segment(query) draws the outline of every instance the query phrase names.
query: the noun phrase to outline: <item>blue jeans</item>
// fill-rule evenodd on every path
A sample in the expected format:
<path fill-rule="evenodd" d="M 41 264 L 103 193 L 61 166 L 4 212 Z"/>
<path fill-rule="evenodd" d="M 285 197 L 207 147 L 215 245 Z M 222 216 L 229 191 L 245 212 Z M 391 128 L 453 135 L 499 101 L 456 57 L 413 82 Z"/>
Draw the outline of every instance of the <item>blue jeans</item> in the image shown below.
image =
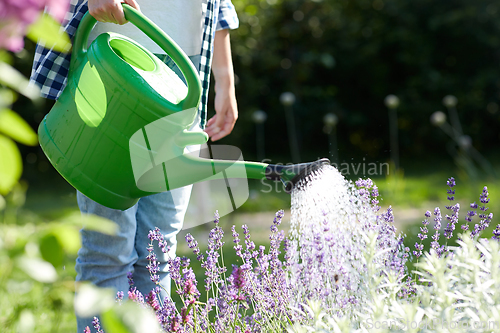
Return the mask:
<path fill-rule="evenodd" d="M 109 287 L 127 294 L 129 286 L 127 275 L 129 271 L 133 273 L 135 285 L 143 295 L 147 295 L 155 286 L 146 267 L 149 263 L 147 259 L 148 233 L 156 227 L 160 228 L 171 249 L 169 255 L 174 257 L 176 246 L 176 235 L 181 230 L 191 193 L 192 185 L 185 187 L 141 198 L 136 205 L 124 211 L 112 209 L 101 205 L 77 191 L 77 197 L 79 208 L 83 214 L 94 214 L 108 219 L 116 223 L 118 227 L 117 233 L 112 236 L 89 230 L 81 229 L 82 246 L 78 253 L 75 269 L 77 273 L 76 282 L 88 281 L 100 287 Z M 166 262 L 168 255 L 162 253 L 155 245 L 155 250 L 160 266 L 160 282 L 167 292 L 161 290 L 163 299 L 170 290 L 170 279 Z M 92 329 L 92 318 L 82 318 L 77 316 L 77 332 L 82 333 L 87 325 Z M 168 58 L 164 62 L 182 77 L 176 65 Z M 200 56 L 192 56 L 191 60 L 198 69 Z"/>

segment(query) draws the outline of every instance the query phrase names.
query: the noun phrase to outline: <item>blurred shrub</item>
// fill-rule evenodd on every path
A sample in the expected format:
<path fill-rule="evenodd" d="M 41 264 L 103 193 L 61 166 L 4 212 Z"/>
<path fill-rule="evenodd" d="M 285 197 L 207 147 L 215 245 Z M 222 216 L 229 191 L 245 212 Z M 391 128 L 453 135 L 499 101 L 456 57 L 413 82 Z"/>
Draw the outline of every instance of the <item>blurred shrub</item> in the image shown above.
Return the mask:
<path fill-rule="evenodd" d="M 266 157 L 288 156 L 282 147 L 288 147 L 283 108 L 279 102 L 279 95 L 284 91 L 292 91 L 298 98 L 294 107 L 304 160 L 326 155 L 328 151 L 326 135 L 322 141 L 322 117 L 331 111 L 339 116 L 338 130 L 340 158 L 365 156 L 383 160 L 389 159 L 389 142 L 388 115 L 383 103 L 385 95 L 394 94 L 400 98 L 399 119 L 400 143 L 402 158 L 441 154 L 447 138 L 429 124 L 429 117 L 435 110 L 444 109 L 441 103 L 443 97 L 450 93 L 458 97 L 458 111 L 463 123 L 467 124 L 465 130 L 480 151 L 492 150 L 498 140 L 500 114 L 498 110 L 500 79 L 497 65 L 500 54 L 500 5 L 492 0 L 453 0 L 447 1 L 413 0 L 233 0 L 240 18 L 240 28 L 231 33 L 235 71 L 239 79 L 237 90 L 241 119 L 230 139 L 250 155 L 255 152 L 254 141 L 245 139 L 254 135 L 255 130 L 250 118 L 253 111 L 259 109 L 266 111 L 269 116 L 266 126 Z"/>

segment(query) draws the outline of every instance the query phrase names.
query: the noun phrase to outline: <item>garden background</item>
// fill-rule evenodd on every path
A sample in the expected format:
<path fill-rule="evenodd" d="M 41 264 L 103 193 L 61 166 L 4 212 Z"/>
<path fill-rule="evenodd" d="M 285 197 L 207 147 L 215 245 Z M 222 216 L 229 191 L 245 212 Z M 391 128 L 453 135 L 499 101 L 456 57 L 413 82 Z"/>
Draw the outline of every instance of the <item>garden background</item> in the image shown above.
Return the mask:
<path fill-rule="evenodd" d="M 470 203 L 478 200 L 483 186 L 488 185 L 494 217 L 492 227 L 496 226 L 496 202 L 499 193 L 500 155 L 496 149 L 500 140 L 500 67 L 500 3 L 484 0 L 415 1 L 393 0 L 233 0 L 240 18 L 240 28 L 231 32 L 233 59 L 237 77 L 236 88 L 240 117 L 232 134 L 218 143 L 240 147 L 246 160 L 254 161 L 267 159 L 274 163 L 308 162 L 327 156 L 340 166 L 344 163 L 351 166 L 344 176 L 352 180 L 369 176 L 379 185 L 383 207 L 393 206 L 397 226 L 414 241 L 425 212 L 446 201 L 446 178 L 453 176 L 457 181 L 457 197 L 465 211 Z M 1 299 L 0 326 L 3 331 L 30 330 L 30 320 L 37 327 L 36 332 L 70 332 L 75 324 L 72 307 L 74 263 L 78 242 L 75 223 L 67 225 L 77 211 L 75 192 L 54 170 L 39 147 L 19 145 L 24 165 L 22 180 L 6 198 L 6 205 L 0 213 L 3 231 L 0 237 Z M 250 181 L 250 199 L 235 212 L 220 220 L 228 234 L 231 225 L 249 224 L 256 243 L 268 244 L 267 230 L 277 209 L 290 209 L 290 197 L 281 190 L 268 192 L 268 182 Z M 31 279 L 29 273 L 16 269 L 15 258 L 34 249 L 30 244 L 38 244 L 37 250 L 54 265 L 58 274 L 56 282 L 46 283 Z M 50 102 L 34 103 L 20 95 L 12 107 L 35 129 L 51 106 Z M 29 77 L 34 51 L 34 43 L 26 39 L 25 50 L 11 55 L 14 67 Z M 201 243 L 208 231 L 208 225 L 189 230 Z M 370 163 L 391 166 L 381 172 L 367 174 Z M 189 255 L 189 249 L 183 243 L 184 230 L 179 237 L 179 253 Z M 442 103 L 446 95 L 456 96 L 456 105 L 448 97 L 448 105 Z M 398 101 L 391 100 L 388 95 L 397 96 Z"/>

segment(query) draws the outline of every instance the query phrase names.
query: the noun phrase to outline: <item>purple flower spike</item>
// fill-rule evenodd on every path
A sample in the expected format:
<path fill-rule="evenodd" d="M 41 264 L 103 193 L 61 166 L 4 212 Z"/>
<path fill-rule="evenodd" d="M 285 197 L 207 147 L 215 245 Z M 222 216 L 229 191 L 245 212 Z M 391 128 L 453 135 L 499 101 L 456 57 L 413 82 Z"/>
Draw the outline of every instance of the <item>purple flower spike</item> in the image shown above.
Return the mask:
<path fill-rule="evenodd" d="M 471 204 L 471 208 L 475 209 L 479 208 L 480 212 L 479 213 L 475 212 L 470 212 L 466 218 L 467 222 L 471 221 L 472 216 L 476 215 L 480 218 L 479 224 L 475 223 L 474 229 L 471 233 L 471 237 L 474 237 L 479 234 L 487 228 L 488 228 L 493 216 L 492 214 L 486 214 L 487 209 L 489 208 L 485 205 L 490 202 L 488 190 L 485 185 L 480 196 L 480 201 L 483 205 L 478 207 L 478 206 L 475 202 Z"/>
<path fill-rule="evenodd" d="M 500 225 L 499 223 L 493 232 L 493 236 L 492 238 L 498 241 L 500 241 Z"/>
<path fill-rule="evenodd" d="M 486 186 L 484 186 L 483 190 L 480 196 L 480 202 L 484 204 L 489 203 L 489 199 L 488 196 L 489 194 Z"/>
<path fill-rule="evenodd" d="M 219 223 L 220 217 L 218 211 L 219 210 L 216 210 L 214 216 L 214 224 L 218 225 Z"/>
<path fill-rule="evenodd" d="M 442 218 L 440 209 L 437 206 L 434 211 L 435 218 L 434 219 L 435 224 L 434 225 L 435 234 L 432 236 L 433 242 L 431 242 L 431 248 L 433 248 L 440 256 L 440 250 L 439 239 L 440 235 L 441 223 Z"/>
<path fill-rule="evenodd" d="M 245 272 L 242 268 L 235 265 L 233 265 L 233 273 L 232 271 L 233 284 L 236 288 L 237 289 L 242 289 L 245 285 L 245 275 L 244 277 Z"/>
<path fill-rule="evenodd" d="M 453 190 L 453 188 L 456 184 L 455 181 L 456 180 L 452 177 L 448 179 L 447 184 L 447 185 L 451 188 L 447 190 L 448 195 L 448 199 L 449 201 L 453 201 L 454 199 L 455 190 Z"/>
<path fill-rule="evenodd" d="M 186 234 L 185 239 L 188 244 L 188 247 L 193 250 L 193 252 L 196 256 L 197 254 L 197 259 L 200 260 L 199 258 L 200 258 L 204 257 L 201 255 L 200 257 L 200 250 L 198 246 L 198 243 L 190 233 Z"/>
<path fill-rule="evenodd" d="M 128 272 L 127 274 L 128 282 L 129 286 L 132 287 L 134 285 L 133 274 L 132 272 Z"/>
<path fill-rule="evenodd" d="M 452 209 L 453 214 L 451 216 L 447 215 L 446 216 L 449 222 L 448 223 L 446 228 L 445 229 L 444 234 L 447 239 L 449 239 L 453 236 L 453 232 L 455 229 L 455 224 L 458 223 L 458 217 L 460 208 L 460 204 L 458 203 L 453 206 L 448 208 Z"/>
<path fill-rule="evenodd" d="M 447 185 L 451 188 L 455 186 L 456 185 L 455 180 L 453 177 L 450 177 L 447 182 Z"/>
<path fill-rule="evenodd" d="M 96 331 L 96 333 L 104 333 L 102 329 L 101 328 L 99 319 L 96 317 L 95 316 L 92 322 L 92 324 Z"/>

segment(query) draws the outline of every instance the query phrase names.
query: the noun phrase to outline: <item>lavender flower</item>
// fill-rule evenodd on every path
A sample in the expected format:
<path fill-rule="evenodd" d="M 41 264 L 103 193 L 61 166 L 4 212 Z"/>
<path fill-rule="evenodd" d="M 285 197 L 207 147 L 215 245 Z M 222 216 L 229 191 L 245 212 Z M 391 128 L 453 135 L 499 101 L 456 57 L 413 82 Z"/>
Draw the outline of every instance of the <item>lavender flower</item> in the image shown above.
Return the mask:
<path fill-rule="evenodd" d="M 448 239 L 449 239 L 453 236 L 453 232 L 455 229 L 455 224 L 458 223 L 458 217 L 460 208 L 460 204 L 458 203 L 453 206 L 449 206 L 448 208 L 452 211 L 452 215 L 446 215 L 446 219 L 449 221 L 444 231 L 444 236 Z"/>
<path fill-rule="evenodd" d="M 478 214 L 474 211 L 468 210 L 465 217 L 466 222 L 467 223 L 461 226 L 461 227 L 464 231 L 469 229 L 469 223 L 473 222 L 472 221 L 472 218 L 476 215 Z M 471 204 L 471 208 L 473 205 L 474 204 Z"/>
<path fill-rule="evenodd" d="M 488 209 L 486 205 L 490 200 L 488 191 L 485 185 L 480 196 L 480 201 L 483 206 L 478 206 L 475 202 L 471 204 L 471 208 L 475 209 L 479 208 L 480 211 L 479 214 L 471 211 L 471 217 L 477 214 L 480 219 L 479 224 L 475 223 L 474 229 L 471 233 L 471 238 L 479 234 L 486 229 L 489 225 L 493 217 L 493 213 L 485 214 Z"/>
<path fill-rule="evenodd" d="M 439 241 L 440 233 L 439 233 L 441 226 L 441 222 L 442 218 L 440 210 L 437 206 L 434 211 L 434 215 L 436 216 L 434 219 L 435 224 L 434 225 L 435 234 L 432 236 L 433 242 L 431 242 L 431 248 L 435 250 L 439 255 L 440 253 L 440 245 L 438 241 Z"/>
<path fill-rule="evenodd" d="M 99 319 L 96 317 L 95 316 L 92 322 L 92 324 L 96 331 L 96 333 L 104 333 L 104 332 L 101 328 Z"/>
<path fill-rule="evenodd" d="M 240 242 L 239 235 L 235 230 L 235 226 L 233 225 L 231 229 L 232 230 L 233 242 L 235 243 L 234 248 L 236 252 L 236 253 L 239 257 L 243 257 L 241 252 L 243 247 L 238 243 Z"/>
<path fill-rule="evenodd" d="M 239 290 L 240 289 L 242 289 L 245 285 L 246 284 L 245 279 L 245 270 L 242 269 L 242 268 L 235 265 L 233 265 L 233 271 L 231 275 L 232 275 L 232 282 L 235 288 Z"/>
<path fill-rule="evenodd" d="M 124 293 L 123 291 L 118 291 L 116 295 L 116 301 L 119 302 L 123 301 Z"/>
<path fill-rule="evenodd" d="M 278 211 L 271 226 L 269 250 L 264 246 L 255 249 L 248 226 L 242 225 L 245 250 L 241 244 L 240 235 L 232 226 L 233 247 L 242 263 L 234 266 L 230 275 L 226 277 L 226 268 L 222 259 L 223 234 L 216 212 L 215 227 L 210 231 L 207 251 L 199 259 L 205 271 L 206 303 L 200 302 L 196 278 L 188 258 L 173 257 L 168 260 L 170 274 L 183 303 L 178 312 L 170 296 L 160 303 L 158 286 L 144 298 L 135 287 L 130 273 L 129 299 L 147 306 L 153 310 L 162 328 L 169 332 L 256 332 L 279 331 L 289 322 L 306 323 L 309 319 L 305 314 L 304 300 L 316 300 L 328 315 L 333 315 L 337 318 L 353 318 L 363 314 L 369 306 L 371 297 L 389 294 L 392 301 L 404 299 L 411 303 L 415 301 L 414 296 L 423 288 L 434 288 L 432 284 L 416 284 L 408 274 L 404 266 L 411 253 L 410 248 L 404 245 L 404 235 L 396 235 L 392 206 L 378 216 L 374 206 L 378 205 L 376 188 L 371 181 L 357 181 L 364 191 L 347 185 L 337 173 L 328 173 L 327 169 L 315 174 L 292 195 L 292 211 L 290 236 L 285 238 L 284 232 L 278 229 L 284 216 L 284 211 Z M 442 218 L 440 208 L 435 208 L 434 213 L 434 232 L 430 256 L 451 260 L 443 269 L 448 270 L 455 269 L 453 252 L 446 246 L 440 246 L 439 241 Z M 428 236 L 428 227 L 432 212 L 426 211 L 413 253 L 418 258 L 422 256 L 424 248 L 423 242 Z M 162 237 L 156 229 L 150 232 L 151 243 L 148 247 L 150 263 L 148 267 L 152 275 L 156 275 L 157 267 L 152 241 L 164 242 Z M 448 224 L 444 231 L 445 237 L 450 238 L 458 219 L 460 204 L 446 206 L 452 213 L 446 216 Z M 492 214 L 487 214 L 485 205 L 490 201 L 485 188 L 480 198 L 482 226 L 492 220 Z M 201 252 L 195 239 L 189 233 L 185 239 L 195 255 L 200 256 Z M 455 181 L 449 178 L 448 201 L 453 201 Z M 500 238 L 500 224 L 494 232 L 494 239 Z M 284 241 L 284 261 L 280 260 L 281 246 Z M 290 311 L 294 308 L 303 309 L 302 314 Z M 465 220 L 472 219 L 473 213 L 468 213 Z M 424 262 L 430 261 L 426 255 Z"/>
<path fill-rule="evenodd" d="M 422 254 L 422 252 L 424 248 L 422 241 L 426 239 L 428 231 L 427 226 L 429 223 L 428 218 L 432 217 L 431 216 L 431 212 L 430 211 L 426 211 L 424 221 L 422 221 L 422 225 L 423 225 L 420 229 L 421 233 L 418 234 L 418 238 L 420 239 L 420 243 L 415 243 L 415 251 L 413 251 L 413 253 L 418 259 Z"/>
<path fill-rule="evenodd" d="M 492 239 L 494 239 L 498 241 L 500 241 L 500 225 L 499 223 L 493 232 L 493 236 Z"/>
<path fill-rule="evenodd" d="M 454 199 L 455 190 L 452 188 L 456 185 L 455 181 L 456 180 L 452 177 L 448 179 L 447 184 L 447 185 L 451 188 L 447 190 L 448 195 L 448 199 L 449 201 L 453 201 Z"/>
<path fill-rule="evenodd" d="M 186 234 L 185 239 L 188 244 L 188 247 L 193 250 L 193 252 L 196 256 L 197 254 L 197 259 L 198 261 L 202 261 L 203 259 L 203 254 L 200 253 L 200 250 L 198 246 L 198 243 L 190 233 Z"/>

